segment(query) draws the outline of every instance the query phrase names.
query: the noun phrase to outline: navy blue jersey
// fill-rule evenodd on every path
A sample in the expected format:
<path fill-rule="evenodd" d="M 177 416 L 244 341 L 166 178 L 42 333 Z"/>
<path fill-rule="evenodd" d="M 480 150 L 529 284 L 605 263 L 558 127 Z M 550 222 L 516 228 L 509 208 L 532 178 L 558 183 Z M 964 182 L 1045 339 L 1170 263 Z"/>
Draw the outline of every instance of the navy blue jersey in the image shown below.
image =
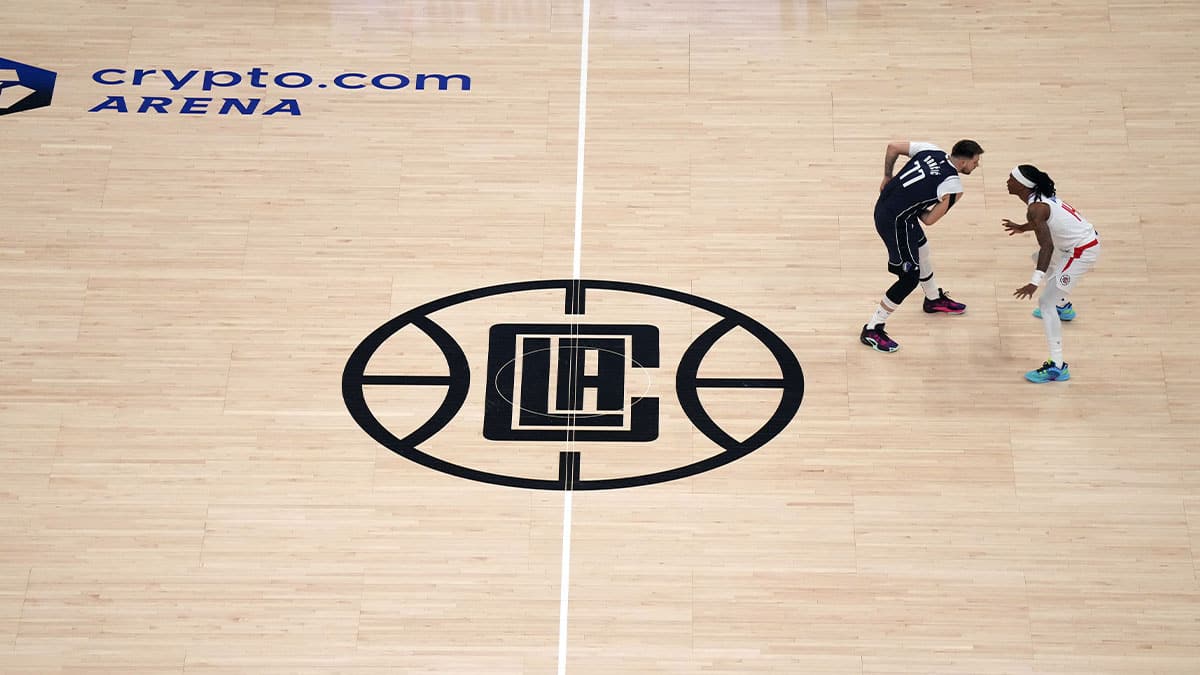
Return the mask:
<path fill-rule="evenodd" d="M 945 195 L 961 193 L 963 189 L 958 172 L 950 161 L 946 152 L 931 144 L 914 142 L 910 144 L 911 157 L 897 174 L 886 184 L 879 197 L 875 210 L 877 219 L 906 220 L 913 218 L 937 204 Z"/>

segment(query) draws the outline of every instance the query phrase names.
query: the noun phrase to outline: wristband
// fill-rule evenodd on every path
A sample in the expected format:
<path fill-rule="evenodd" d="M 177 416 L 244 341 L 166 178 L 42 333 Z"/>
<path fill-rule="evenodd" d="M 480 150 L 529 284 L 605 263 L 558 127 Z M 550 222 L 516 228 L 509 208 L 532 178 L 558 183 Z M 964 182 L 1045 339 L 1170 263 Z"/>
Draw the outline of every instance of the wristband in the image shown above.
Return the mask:
<path fill-rule="evenodd" d="M 1039 270 L 1035 270 L 1031 277 L 1030 283 L 1036 286 L 1039 286 L 1045 276 L 1045 272 Z"/>

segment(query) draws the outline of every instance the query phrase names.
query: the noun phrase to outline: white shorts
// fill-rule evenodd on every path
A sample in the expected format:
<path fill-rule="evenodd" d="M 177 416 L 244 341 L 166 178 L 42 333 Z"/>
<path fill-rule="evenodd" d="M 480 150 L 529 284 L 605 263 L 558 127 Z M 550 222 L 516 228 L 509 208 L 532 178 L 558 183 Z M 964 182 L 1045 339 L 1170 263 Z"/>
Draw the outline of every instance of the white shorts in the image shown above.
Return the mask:
<path fill-rule="evenodd" d="M 1069 251 L 1063 251 L 1057 254 L 1055 262 L 1050 268 L 1053 272 L 1056 286 L 1065 293 L 1070 293 L 1081 277 L 1094 268 L 1100 256 L 1100 244 L 1098 238 L 1089 243 Z"/>
<path fill-rule="evenodd" d="M 1065 295 L 1072 292 L 1080 278 L 1093 269 L 1099 258 L 1101 248 L 1098 239 L 1089 243 L 1073 249 L 1064 250 L 1056 249 L 1047 270 L 1046 277 L 1053 277 L 1055 286 Z M 1037 261 L 1038 254 L 1035 250 L 1032 256 L 1033 261 Z"/>

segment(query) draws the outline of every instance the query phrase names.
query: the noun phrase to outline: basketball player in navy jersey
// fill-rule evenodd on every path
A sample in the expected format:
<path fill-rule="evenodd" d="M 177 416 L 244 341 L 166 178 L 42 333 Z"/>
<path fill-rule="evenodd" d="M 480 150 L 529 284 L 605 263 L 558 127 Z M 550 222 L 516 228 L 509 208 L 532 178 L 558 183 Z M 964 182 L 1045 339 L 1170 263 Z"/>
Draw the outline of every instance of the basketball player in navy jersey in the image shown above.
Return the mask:
<path fill-rule="evenodd" d="M 1097 264 L 1101 249 L 1095 228 L 1082 214 L 1058 198 L 1053 180 L 1035 166 L 1024 164 L 1014 168 L 1007 179 L 1007 191 L 1027 205 L 1026 222 L 1019 224 L 1004 218 L 1003 225 L 1010 235 L 1033 231 L 1040 247 L 1036 257 L 1036 266 L 1029 283 L 1015 290 L 1014 297 L 1031 298 L 1045 281 L 1039 300 L 1038 316 L 1042 319 L 1051 357 L 1038 368 L 1026 373 L 1026 379 L 1038 384 L 1071 379 L 1068 365 L 1063 359 L 1062 320 L 1076 316 L 1069 299 L 1079 280 Z"/>
<path fill-rule="evenodd" d="M 934 281 L 929 246 L 921 225 L 931 226 L 943 217 L 964 192 L 960 175 L 969 175 L 979 164 L 983 150 L 977 142 L 965 139 L 957 142 L 949 154 L 932 144 L 923 142 L 893 142 L 888 145 L 884 163 L 884 177 L 874 214 L 876 228 L 888 251 L 888 270 L 899 278 L 887 291 L 868 323 L 863 328 L 859 338 L 862 343 L 880 352 L 896 352 L 900 345 L 885 332 L 885 321 L 919 284 L 925 293 L 924 309 L 926 313 L 962 314 L 967 306 L 950 298 Z M 901 154 L 910 158 L 893 178 L 894 163 Z"/>

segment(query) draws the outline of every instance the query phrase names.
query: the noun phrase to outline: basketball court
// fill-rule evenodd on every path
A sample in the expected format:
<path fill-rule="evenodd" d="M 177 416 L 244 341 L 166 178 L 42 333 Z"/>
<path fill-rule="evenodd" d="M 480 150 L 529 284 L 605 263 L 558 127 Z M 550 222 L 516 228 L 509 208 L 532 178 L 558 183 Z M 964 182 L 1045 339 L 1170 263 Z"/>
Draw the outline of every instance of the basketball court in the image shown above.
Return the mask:
<path fill-rule="evenodd" d="M 1200 671 L 1200 360 L 1192 346 L 1200 248 L 1200 6 L 1188 1 L 967 2 L 618 0 L 191 2 L 4 1 L 0 52 L 0 673 L 383 673 L 1190 674 Z M 969 308 L 962 316 L 924 314 L 917 291 L 886 324 L 903 349 L 882 355 L 858 343 L 859 331 L 893 278 L 871 218 L 888 141 L 929 141 L 946 148 L 967 137 L 986 150 L 958 205 L 929 231 L 938 283 Z M 1070 382 L 1030 385 L 1022 376 L 1048 356 L 1035 302 L 1012 298 L 1032 272 L 1033 235 L 1007 237 L 1001 219 L 1023 220 L 1025 206 L 1004 189 L 1011 167 L 1035 163 L 1101 234 L 1103 257 L 1072 298 L 1079 317 L 1063 327 Z"/>

